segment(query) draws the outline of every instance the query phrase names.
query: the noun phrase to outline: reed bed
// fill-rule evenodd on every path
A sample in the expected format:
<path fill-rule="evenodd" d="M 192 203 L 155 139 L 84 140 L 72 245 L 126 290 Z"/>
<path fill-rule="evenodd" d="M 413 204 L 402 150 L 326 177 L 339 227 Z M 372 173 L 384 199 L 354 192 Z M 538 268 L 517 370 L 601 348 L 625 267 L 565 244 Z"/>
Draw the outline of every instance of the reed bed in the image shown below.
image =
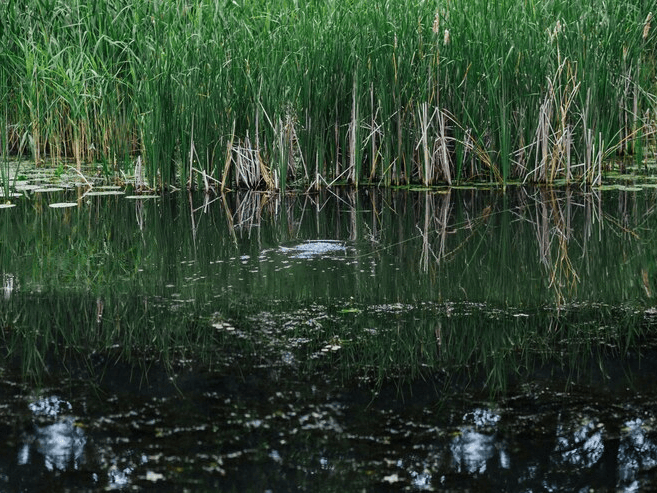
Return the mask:
<path fill-rule="evenodd" d="M 4 155 L 28 155 L 39 164 L 98 162 L 108 175 L 132 172 L 139 155 L 148 182 L 154 186 L 184 185 L 205 188 L 311 188 L 336 184 L 450 184 L 469 180 L 598 183 L 612 156 L 633 156 L 636 164 L 643 165 L 655 137 L 657 36 L 652 1 L 595 1 L 582 5 L 563 0 L 486 2 L 482 0 L 389 2 L 382 0 L 275 1 L 154 0 L 109 0 L 98 5 L 78 0 L 3 1 L 0 8 L 2 52 L 0 56 L 1 146 Z"/>

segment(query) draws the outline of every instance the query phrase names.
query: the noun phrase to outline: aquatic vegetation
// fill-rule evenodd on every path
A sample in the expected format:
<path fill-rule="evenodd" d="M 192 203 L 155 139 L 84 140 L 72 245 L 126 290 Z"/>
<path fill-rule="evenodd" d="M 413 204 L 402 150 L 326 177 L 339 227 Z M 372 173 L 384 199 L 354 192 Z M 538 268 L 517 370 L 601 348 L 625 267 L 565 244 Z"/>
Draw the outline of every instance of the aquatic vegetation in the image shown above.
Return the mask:
<path fill-rule="evenodd" d="M 0 99 L 4 125 L 1 137 L 2 154 L 28 155 L 39 164 L 73 161 L 78 170 L 84 163 L 99 162 L 106 174 L 133 176 L 136 182 L 154 187 L 180 185 L 207 189 L 317 187 L 347 182 L 352 184 L 461 183 L 469 180 L 598 183 L 615 156 L 633 156 L 635 166 L 644 166 L 655 147 L 657 30 L 646 2 L 597 1 L 583 6 L 563 0 L 533 2 L 454 0 L 437 5 L 431 2 L 337 1 L 298 3 L 291 0 L 245 2 L 114 0 L 94 6 L 80 0 L 41 2 L 4 2 L 0 6 L 2 54 L 0 61 Z"/>

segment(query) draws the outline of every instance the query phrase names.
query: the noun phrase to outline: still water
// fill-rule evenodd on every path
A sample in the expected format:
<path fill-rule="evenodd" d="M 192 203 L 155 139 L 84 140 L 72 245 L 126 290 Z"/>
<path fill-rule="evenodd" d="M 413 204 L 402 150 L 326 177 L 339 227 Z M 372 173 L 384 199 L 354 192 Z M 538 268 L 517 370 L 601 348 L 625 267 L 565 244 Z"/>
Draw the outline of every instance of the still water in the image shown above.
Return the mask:
<path fill-rule="evenodd" d="M 409 191 L 340 190 L 311 195 L 230 194 L 222 198 L 178 192 L 164 197 L 134 197 L 114 189 L 56 191 L 24 189 L 16 207 L 0 212 L 0 323 L 3 350 L 0 365 L 0 490 L 5 491 L 98 491 L 102 490 L 215 491 L 645 491 L 657 487 L 657 374 L 655 290 L 657 286 L 655 188 L 613 190 L 586 192 L 540 189 Z"/>

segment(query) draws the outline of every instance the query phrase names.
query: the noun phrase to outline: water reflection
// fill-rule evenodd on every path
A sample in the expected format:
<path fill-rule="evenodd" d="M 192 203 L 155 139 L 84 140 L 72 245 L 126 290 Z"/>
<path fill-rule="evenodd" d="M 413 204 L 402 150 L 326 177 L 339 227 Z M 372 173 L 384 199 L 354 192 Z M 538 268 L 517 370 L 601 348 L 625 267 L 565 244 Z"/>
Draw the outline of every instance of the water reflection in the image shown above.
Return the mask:
<path fill-rule="evenodd" d="M 304 196 L 239 193 L 211 200 L 207 196 L 123 204 L 118 198 L 102 206 L 84 203 L 64 223 L 50 211 L 24 220 L 3 252 L 0 328 L 8 352 L 31 370 L 63 359 L 62 367 L 97 385 L 103 398 L 51 396 L 29 402 L 30 433 L 7 442 L 14 462 L 45 474 L 92 470 L 93 488 L 137 488 L 156 480 L 189 488 L 202 483 L 243 492 L 245 478 L 258 484 L 257 491 L 282 491 L 301 484 L 351 491 L 383 487 L 426 491 L 492 488 L 497 491 L 566 490 L 613 485 L 627 491 L 642 487 L 657 467 L 653 408 L 639 413 L 625 401 L 653 398 L 652 381 L 641 398 L 608 389 L 625 389 L 624 375 L 645 376 L 646 355 L 637 352 L 654 331 L 655 319 L 644 315 L 654 305 L 656 237 L 655 193 L 609 195 L 536 189 L 497 193 L 454 190 L 448 193 L 360 193 L 341 191 Z M 541 389 L 589 383 L 602 386 L 604 398 L 584 396 L 585 405 L 530 390 L 535 379 Z M 141 367 L 114 373 L 112 364 L 159 361 L 166 358 L 165 367 L 145 377 Z M 464 389 L 492 391 L 484 397 L 456 405 Z M 402 397 L 405 387 L 426 379 L 435 385 L 433 394 L 425 388 Z M 37 262 L 22 253 L 47 240 Z M 69 355 L 92 355 L 82 365 L 69 365 Z M 525 401 L 496 403 L 514 390 Z M 73 414 L 88 418 L 89 428 L 80 427 Z"/>
<path fill-rule="evenodd" d="M 86 472 L 78 485 L 113 490 L 178 484 L 182 488 L 202 484 L 242 491 L 279 491 L 300 484 L 325 486 L 328 491 L 360 489 L 375 485 L 420 491 L 459 490 L 468 485 L 474 490 L 485 488 L 497 491 L 578 491 L 582 489 L 629 491 L 646 491 L 651 472 L 657 468 L 654 408 L 611 403 L 592 414 L 585 403 L 574 410 L 563 403 L 556 414 L 550 409 L 555 401 L 547 393 L 530 407 L 513 403 L 518 396 L 500 401 L 501 407 L 444 403 L 439 409 L 422 403 L 429 397 L 421 392 L 406 395 L 403 406 L 397 398 L 369 401 L 353 394 L 353 388 L 336 393 L 334 384 L 317 379 L 310 385 L 304 379 L 289 387 L 289 374 L 274 383 L 266 378 L 268 368 L 263 368 L 258 378 L 234 380 L 217 375 L 193 381 L 198 390 L 187 388 L 164 399 L 151 399 L 138 392 L 128 399 L 102 391 L 110 399 L 78 398 L 69 401 L 53 395 L 31 401 L 27 407 L 35 425 L 16 450 L 16 463 L 28 474 Z M 89 428 L 78 426 L 72 413 L 83 408 Z M 536 408 L 547 410 L 535 415 Z"/>
<path fill-rule="evenodd" d="M 279 247 L 280 252 L 292 258 L 302 259 L 321 258 L 329 258 L 334 255 L 340 254 L 347 255 L 347 247 L 343 242 L 332 240 L 309 240 L 296 245 Z"/>
<path fill-rule="evenodd" d="M 18 287 L 16 281 L 16 276 L 12 274 L 7 273 L 2 275 L 2 294 L 5 301 L 10 299 L 13 292 Z"/>
<path fill-rule="evenodd" d="M 640 418 L 631 419 L 625 422 L 623 427 L 618 452 L 618 471 L 619 483 L 625 487 L 625 491 L 637 491 L 637 481 L 639 474 L 646 471 L 653 470 L 657 467 L 657 443 L 654 439 L 655 431 L 654 424 L 656 419 L 652 416 L 649 423 Z"/>
<path fill-rule="evenodd" d="M 84 461 L 84 450 L 87 440 L 84 432 L 76 423 L 73 417 L 60 415 L 71 411 L 72 407 L 70 403 L 56 396 L 49 396 L 31 403 L 29 407 L 35 417 L 57 419 L 54 423 L 43 426 L 35 425 L 33 434 L 26 439 L 18 454 L 18 465 L 28 465 L 35 450 L 43 457 L 45 468 L 49 471 L 57 470 L 64 471 L 70 468 L 76 470 Z"/>
<path fill-rule="evenodd" d="M 604 425 L 594 418 L 583 417 L 582 419 L 574 422 L 560 422 L 557 431 L 557 443 L 555 449 L 555 461 L 558 463 L 565 463 L 586 468 L 590 468 L 598 462 L 604 453 L 604 443 L 603 439 Z"/>
<path fill-rule="evenodd" d="M 499 415 L 488 409 L 476 409 L 466 414 L 463 419 L 466 424 L 460 427 L 458 434 L 454 437 L 450 445 L 450 449 L 456 471 L 460 473 L 477 474 L 482 474 L 486 472 L 489 461 L 499 454 L 499 462 L 508 468 L 508 456 L 496 436 L 495 426 L 500 419 Z"/>

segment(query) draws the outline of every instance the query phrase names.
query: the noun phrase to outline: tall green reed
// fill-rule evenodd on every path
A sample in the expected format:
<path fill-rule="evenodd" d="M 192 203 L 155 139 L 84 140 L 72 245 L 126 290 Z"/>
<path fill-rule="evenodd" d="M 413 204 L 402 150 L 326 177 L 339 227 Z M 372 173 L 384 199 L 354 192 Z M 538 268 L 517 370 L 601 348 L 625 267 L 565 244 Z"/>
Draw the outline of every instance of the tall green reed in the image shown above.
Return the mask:
<path fill-rule="evenodd" d="M 206 0 L 173 0 L 166 2 L 111 0 L 99 6 L 76 0 L 31 1 L 19 8 L 15 2 L 5 2 L 0 8 L 5 23 L 2 35 L 6 51 L 0 62 L 8 77 L 3 96 L 14 95 L 8 113 L 12 127 L 28 137 L 33 160 L 74 158 L 76 162 L 99 160 L 129 172 L 137 155 L 141 155 L 153 186 L 173 184 L 208 187 L 208 183 L 265 188 L 305 187 L 335 183 L 442 183 L 480 179 L 503 183 L 513 179 L 548 182 L 565 177 L 584 182 L 597 180 L 600 164 L 615 154 L 638 153 L 637 163 L 643 160 L 641 142 L 654 131 L 656 35 L 646 2 L 597 2 L 577 6 L 563 0 L 491 3 L 478 0 L 454 0 L 437 5 L 420 0 L 398 5 L 383 1 L 310 2 L 302 6 L 291 0 L 222 3 Z M 249 156 L 249 163 L 238 162 L 239 156 Z M 239 178 L 245 165 L 250 177 Z"/>

